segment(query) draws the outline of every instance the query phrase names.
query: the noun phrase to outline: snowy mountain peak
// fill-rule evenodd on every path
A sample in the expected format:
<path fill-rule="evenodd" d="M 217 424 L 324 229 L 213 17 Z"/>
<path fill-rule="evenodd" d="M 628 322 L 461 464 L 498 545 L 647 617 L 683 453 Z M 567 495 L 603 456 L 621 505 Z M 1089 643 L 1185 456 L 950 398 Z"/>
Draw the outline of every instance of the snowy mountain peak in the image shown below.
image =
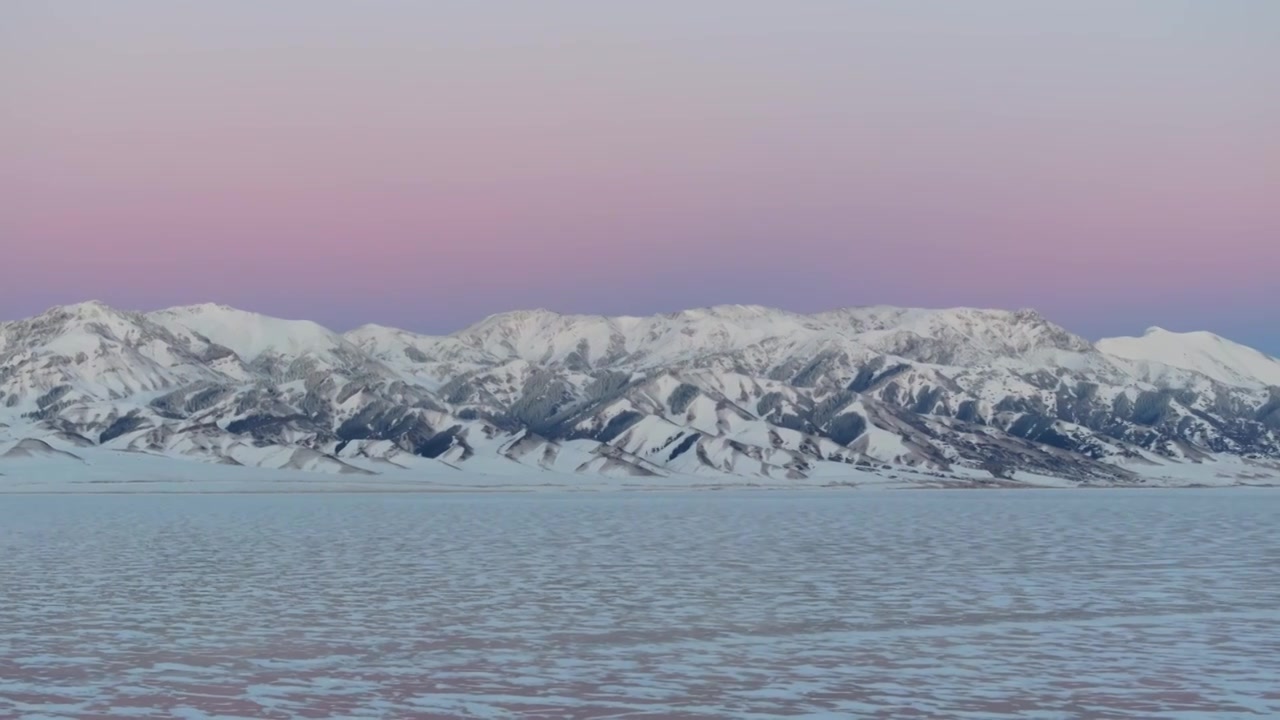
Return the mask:
<path fill-rule="evenodd" d="M 191 314 L 254 314 L 247 311 L 243 311 L 225 304 L 210 302 L 205 302 L 181 306 L 177 306 L 166 309 L 170 312 L 183 312 Z"/>
<path fill-rule="evenodd" d="M 55 306 L 34 317 L 5 324 L 5 336 L 0 338 L 0 349 L 5 349 L 5 342 L 22 343 L 37 347 L 46 343 L 57 342 L 59 351 L 73 354 L 96 346 L 102 342 L 131 342 L 148 330 L 138 325 L 141 319 L 137 314 L 116 310 L 99 301 L 91 301 L 76 304 Z"/>
<path fill-rule="evenodd" d="M 103 311 L 118 312 L 127 312 L 127 311 L 116 308 L 103 301 L 95 299 L 90 299 L 82 301 L 55 305 L 50 307 L 40 315 L 53 313 L 74 314 L 90 313 Z"/>
<path fill-rule="evenodd" d="M 569 317 L 587 317 L 565 314 L 543 308 L 536 308 L 501 312 L 488 315 L 472 325 L 458 332 L 465 332 L 480 327 L 492 325 L 506 325 L 531 322 L 540 322 Z"/>
<path fill-rule="evenodd" d="M 366 323 L 343 334 L 349 339 L 360 336 L 390 335 L 394 334 L 407 333 L 407 331 L 396 328 L 375 323 Z"/>
<path fill-rule="evenodd" d="M 1102 353 L 1142 363 L 1154 363 L 1191 371 L 1230 385 L 1265 385 L 1280 386 L 1280 360 L 1266 355 L 1254 349 L 1205 331 L 1175 332 L 1152 326 L 1140 337 L 1115 337 L 1101 340 L 1095 345 Z"/>
<path fill-rule="evenodd" d="M 72 304 L 55 306 L 48 312 L 57 312 L 76 315 L 93 314 L 104 312 L 116 312 L 116 310 L 100 300 L 88 300 L 81 302 Z"/>
<path fill-rule="evenodd" d="M 128 320 L 138 314 L 116 309 L 100 301 L 93 300 L 75 304 L 54 306 L 31 320 L 43 319 L 50 322 L 71 323 L 79 323 Z"/>
<path fill-rule="evenodd" d="M 712 318 L 742 322 L 764 317 L 796 316 L 794 313 L 758 305 L 730 304 L 718 305 L 687 309 L 665 314 L 665 317 L 676 318 L 703 319 Z"/>
<path fill-rule="evenodd" d="M 341 336 L 312 321 L 279 319 L 222 305 L 208 303 L 176 307 L 150 313 L 147 318 L 180 336 L 195 336 L 230 349 L 247 363 L 268 354 L 291 358 L 308 353 L 329 353 L 346 345 Z"/>
<path fill-rule="evenodd" d="M 35 317 L 0 326 L 0 395 L 5 395 L 5 407 L 24 409 L 35 407 L 47 412 L 53 397 L 63 400 L 118 399 L 186 383 L 208 380 L 220 376 L 206 365 L 218 359 L 203 340 L 180 338 L 140 314 L 116 310 L 98 301 L 55 307 Z"/>

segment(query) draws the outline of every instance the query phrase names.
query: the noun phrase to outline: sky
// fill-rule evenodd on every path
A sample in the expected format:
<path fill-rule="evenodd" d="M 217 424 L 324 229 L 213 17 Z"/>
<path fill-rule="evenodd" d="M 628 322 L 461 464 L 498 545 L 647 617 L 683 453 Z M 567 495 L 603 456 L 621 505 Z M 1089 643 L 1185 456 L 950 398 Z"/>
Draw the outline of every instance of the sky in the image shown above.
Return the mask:
<path fill-rule="evenodd" d="M 1147 326 L 1210 330 L 1280 355 L 1280 3 L 1272 0 L 870 1 L 648 0 L 642 3 L 392 1 L 5 0 L 0 15 L 0 320 L 29 316 L 54 305 L 96 299 L 135 310 L 211 301 L 286 317 L 311 318 L 341 331 L 370 321 L 425 332 L 451 332 L 494 312 L 540 307 L 564 312 L 643 314 L 725 303 L 761 304 L 802 312 L 865 304 L 1033 308 L 1086 337 L 1141 333 Z"/>

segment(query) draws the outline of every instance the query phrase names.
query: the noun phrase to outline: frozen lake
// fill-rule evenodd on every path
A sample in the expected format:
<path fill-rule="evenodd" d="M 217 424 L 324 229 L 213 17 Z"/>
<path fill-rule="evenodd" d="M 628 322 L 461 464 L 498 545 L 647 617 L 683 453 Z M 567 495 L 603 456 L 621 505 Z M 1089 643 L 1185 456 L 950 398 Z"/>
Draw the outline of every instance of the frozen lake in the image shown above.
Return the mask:
<path fill-rule="evenodd" d="M 702 493 L 73 496 L 0 496 L 0 717 L 483 718 L 879 717 L 890 718 L 1255 718 L 1280 716 L 1280 491 L 1276 490 L 1190 490 L 706 492 Z"/>

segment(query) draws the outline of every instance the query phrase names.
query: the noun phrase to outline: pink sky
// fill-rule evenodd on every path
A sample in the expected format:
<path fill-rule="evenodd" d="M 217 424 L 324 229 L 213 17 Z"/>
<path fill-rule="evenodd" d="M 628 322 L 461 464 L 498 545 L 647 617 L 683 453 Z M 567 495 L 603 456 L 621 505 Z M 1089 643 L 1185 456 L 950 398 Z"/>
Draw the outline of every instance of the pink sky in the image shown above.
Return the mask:
<path fill-rule="evenodd" d="M 310 317 L 339 328 L 371 321 L 429 331 L 453 330 L 492 312 L 520 308 L 636 314 L 727 302 L 761 303 L 802 311 L 860 304 L 1032 306 L 1087 336 L 1141 331 L 1147 325 L 1210 329 L 1280 354 L 1280 4 L 1269 2 L 914 3 L 520 3 L 314 2 L 190 4 L 123 0 L 113 4 L 9 1 L 0 10 L 0 268 L 0 320 L 29 315 L 54 304 L 93 298 L 140 309 L 209 299 L 274 314 Z"/>

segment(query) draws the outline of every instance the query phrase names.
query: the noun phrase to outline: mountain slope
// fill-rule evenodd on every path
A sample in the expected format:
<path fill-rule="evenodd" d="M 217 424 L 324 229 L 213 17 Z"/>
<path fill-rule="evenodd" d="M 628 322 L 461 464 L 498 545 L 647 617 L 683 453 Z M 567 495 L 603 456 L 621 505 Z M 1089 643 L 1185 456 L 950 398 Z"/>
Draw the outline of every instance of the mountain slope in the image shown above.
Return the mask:
<path fill-rule="evenodd" d="M 802 315 L 755 306 L 721 306 L 646 317 L 579 316 L 540 311 L 503 313 L 449 336 L 427 336 L 374 325 L 339 334 L 310 322 L 282 320 L 212 304 L 135 314 L 87 302 L 0 326 L 0 441 L 97 458 L 101 451 L 182 458 L 216 464 L 335 473 L 419 475 L 462 471 L 502 476 L 562 473 L 638 478 L 687 477 L 764 479 L 779 482 L 911 474 L 921 482 L 1004 482 L 1052 477 L 1079 484 L 1133 484 L 1194 476 L 1185 467 L 1247 466 L 1252 479 L 1280 460 L 1280 366 L 1260 353 L 1207 334 L 1157 333 L 1090 343 L 1031 311 L 870 307 Z"/>

